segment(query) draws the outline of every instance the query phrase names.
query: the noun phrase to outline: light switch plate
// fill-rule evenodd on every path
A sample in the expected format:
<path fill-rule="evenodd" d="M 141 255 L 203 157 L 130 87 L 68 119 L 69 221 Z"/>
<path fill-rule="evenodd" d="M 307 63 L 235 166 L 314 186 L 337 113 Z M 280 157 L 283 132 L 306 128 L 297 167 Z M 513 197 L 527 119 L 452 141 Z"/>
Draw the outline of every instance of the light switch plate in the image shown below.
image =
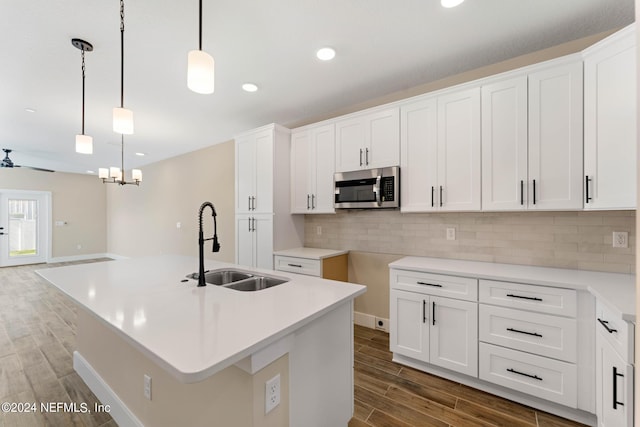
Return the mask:
<path fill-rule="evenodd" d="M 611 245 L 615 248 L 628 248 L 628 232 L 620 232 L 614 231 L 613 234 L 613 245 Z"/>

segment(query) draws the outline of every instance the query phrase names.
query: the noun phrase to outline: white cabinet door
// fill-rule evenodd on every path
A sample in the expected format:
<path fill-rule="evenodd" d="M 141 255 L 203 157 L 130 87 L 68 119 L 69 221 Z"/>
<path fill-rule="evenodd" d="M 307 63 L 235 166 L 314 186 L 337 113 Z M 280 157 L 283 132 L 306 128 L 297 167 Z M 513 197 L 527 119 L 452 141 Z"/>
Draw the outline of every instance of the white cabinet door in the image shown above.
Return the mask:
<path fill-rule="evenodd" d="M 374 168 L 396 166 L 400 165 L 400 131 L 399 108 L 393 108 L 370 114 L 364 117 L 365 124 L 366 128 L 365 133 L 365 139 L 367 143 L 364 148 L 364 166 L 367 168 Z"/>
<path fill-rule="evenodd" d="M 335 161 L 335 125 L 329 124 L 312 130 L 313 143 L 312 148 L 312 157 L 313 161 L 310 168 L 312 175 L 310 178 L 311 182 L 312 195 L 311 206 L 312 208 L 311 213 L 334 213 L 334 183 Z"/>
<path fill-rule="evenodd" d="M 251 198 L 255 192 L 255 142 L 253 138 L 248 137 L 236 140 L 235 147 L 236 173 L 236 204 L 235 209 L 236 213 L 242 213 L 251 211 Z"/>
<path fill-rule="evenodd" d="M 262 216 L 253 216 L 253 226 L 252 224 L 255 251 L 253 267 L 273 270 L 273 219 L 271 215 L 264 215 Z"/>
<path fill-rule="evenodd" d="M 585 133 L 584 137 L 585 209 L 636 209 L 636 149 L 637 133 L 636 129 L 637 95 L 636 89 L 637 83 L 636 48 L 634 27 L 628 27 L 624 32 L 604 41 L 601 47 L 594 47 L 586 54 L 584 59 Z"/>
<path fill-rule="evenodd" d="M 254 264 L 254 243 L 251 217 L 247 215 L 236 215 L 236 264 L 252 267 Z"/>
<path fill-rule="evenodd" d="M 431 296 L 430 307 L 431 312 L 430 329 L 430 355 L 429 360 L 432 364 L 471 376 L 477 377 L 478 373 L 478 308 L 477 303 Z"/>
<path fill-rule="evenodd" d="M 427 362 L 429 361 L 429 320 L 427 307 L 429 303 L 429 296 L 421 294 L 392 289 L 390 289 L 390 348 L 392 352 L 396 353 Z"/>
<path fill-rule="evenodd" d="M 438 97 L 438 186 L 435 190 L 437 201 L 436 205 L 444 210 L 459 211 L 480 210 L 481 206 L 480 197 L 481 190 L 480 157 L 480 88 L 473 88 Z"/>
<path fill-rule="evenodd" d="M 291 213 L 308 213 L 310 206 L 310 189 L 311 185 L 309 181 L 310 175 L 310 171 L 311 143 L 309 131 L 293 132 L 291 138 Z"/>
<path fill-rule="evenodd" d="M 599 427 L 633 427 L 633 366 L 625 362 L 597 332 L 596 337 L 597 354 L 596 359 L 596 409 Z"/>
<path fill-rule="evenodd" d="M 482 86 L 482 210 L 519 210 L 526 209 L 528 202 L 527 194 L 528 180 L 527 172 L 528 148 L 527 137 L 528 114 L 527 76 L 524 75 Z"/>
<path fill-rule="evenodd" d="M 335 130 L 336 142 L 335 169 L 339 172 L 343 172 L 355 170 L 400 165 L 400 151 L 399 108 L 390 108 L 337 122 Z"/>
<path fill-rule="evenodd" d="M 361 117 L 357 117 L 351 119 L 340 121 L 336 123 L 336 128 L 335 167 L 337 172 L 343 172 L 361 169 L 364 165 L 365 131 L 364 123 Z"/>
<path fill-rule="evenodd" d="M 273 211 L 273 141 L 274 137 L 273 130 L 269 129 L 246 135 L 237 139 L 235 148 L 236 162 L 236 213 L 249 212 L 256 212 L 265 213 Z"/>
<path fill-rule="evenodd" d="M 582 96 L 583 90 L 582 61 L 553 66 L 530 74 L 528 82 L 529 108 L 529 180 L 529 209 L 582 209 L 583 157 L 583 110 Z"/>
<path fill-rule="evenodd" d="M 253 211 L 257 213 L 268 213 L 273 212 L 273 179 L 274 173 L 273 169 L 274 143 L 274 137 L 273 130 L 265 130 L 255 135 L 255 199 L 253 205 Z"/>
<path fill-rule="evenodd" d="M 435 97 L 421 100 L 401 107 L 401 211 L 406 212 L 421 212 L 435 210 L 435 189 L 437 185 L 437 102 Z"/>

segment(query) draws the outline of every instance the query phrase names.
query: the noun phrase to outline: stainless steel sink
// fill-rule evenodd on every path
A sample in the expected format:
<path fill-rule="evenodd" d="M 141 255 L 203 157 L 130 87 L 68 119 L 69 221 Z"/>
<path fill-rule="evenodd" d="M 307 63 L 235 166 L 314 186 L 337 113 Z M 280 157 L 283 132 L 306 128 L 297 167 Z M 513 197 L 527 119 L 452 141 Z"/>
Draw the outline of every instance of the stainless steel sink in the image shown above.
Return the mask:
<path fill-rule="evenodd" d="M 256 291 L 279 285 L 288 281 L 286 278 L 264 275 L 263 274 L 235 269 L 219 269 L 205 272 L 205 283 L 240 291 Z M 197 280 L 198 278 L 198 273 L 192 273 L 186 277 Z"/>
<path fill-rule="evenodd" d="M 280 284 L 287 282 L 287 280 L 273 277 L 265 276 L 256 276 L 258 277 L 253 277 L 227 285 L 226 287 L 230 289 L 241 291 L 256 291 L 279 285 Z"/>
<path fill-rule="evenodd" d="M 205 283 L 221 286 L 240 281 L 249 278 L 253 277 L 253 275 L 249 273 L 233 269 L 219 269 L 205 272 Z M 186 277 L 198 280 L 198 273 L 192 273 Z"/>

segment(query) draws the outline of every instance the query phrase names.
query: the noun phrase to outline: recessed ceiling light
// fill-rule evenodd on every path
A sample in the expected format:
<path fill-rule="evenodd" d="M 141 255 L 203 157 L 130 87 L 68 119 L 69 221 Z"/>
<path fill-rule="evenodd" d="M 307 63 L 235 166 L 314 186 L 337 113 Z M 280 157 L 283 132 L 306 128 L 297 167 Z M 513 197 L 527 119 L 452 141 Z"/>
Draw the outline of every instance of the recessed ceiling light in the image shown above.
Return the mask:
<path fill-rule="evenodd" d="M 464 0 L 441 0 L 441 5 L 446 8 L 452 8 L 457 6 L 461 4 Z"/>
<path fill-rule="evenodd" d="M 134 153 L 138 156 L 145 156 L 145 153 L 139 152 Z"/>
<path fill-rule="evenodd" d="M 252 83 L 244 83 L 241 88 L 247 92 L 256 92 L 258 89 L 257 85 L 256 85 Z"/>
<path fill-rule="evenodd" d="M 336 53 L 335 50 L 329 47 L 325 47 L 320 49 L 319 49 L 316 54 L 317 58 L 321 60 L 326 61 L 330 60 L 334 58 Z"/>
<path fill-rule="evenodd" d="M 30 113 L 34 113 L 37 111 L 33 108 L 25 108 L 25 111 Z"/>

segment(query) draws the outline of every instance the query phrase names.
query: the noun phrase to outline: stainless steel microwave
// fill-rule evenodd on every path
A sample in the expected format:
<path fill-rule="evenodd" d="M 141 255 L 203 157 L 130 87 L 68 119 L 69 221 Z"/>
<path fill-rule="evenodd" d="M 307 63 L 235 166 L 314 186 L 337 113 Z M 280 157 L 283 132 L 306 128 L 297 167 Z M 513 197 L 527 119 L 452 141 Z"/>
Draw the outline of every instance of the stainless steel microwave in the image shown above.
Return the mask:
<path fill-rule="evenodd" d="M 345 209 L 364 209 L 397 208 L 400 206 L 400 168 L 396 166 L 382 168 L 336 173 L 334 175 L 334 207 Z"/>

